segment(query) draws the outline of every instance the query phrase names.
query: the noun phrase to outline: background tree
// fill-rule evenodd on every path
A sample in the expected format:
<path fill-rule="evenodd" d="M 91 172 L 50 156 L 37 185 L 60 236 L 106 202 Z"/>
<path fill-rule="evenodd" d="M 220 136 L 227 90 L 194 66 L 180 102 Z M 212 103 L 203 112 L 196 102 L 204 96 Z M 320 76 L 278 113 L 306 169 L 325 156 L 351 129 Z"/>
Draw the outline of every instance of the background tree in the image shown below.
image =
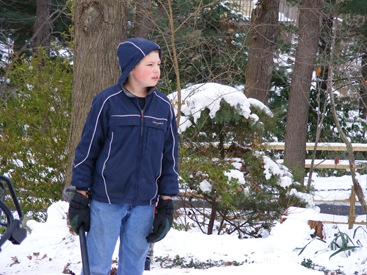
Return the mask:
<path fill-rule="evenodd" d="M 251 16 L 251 23 L 248 36 L 249 34 L 248 58 L 245 71 L 245 93 L 247 97 L 253 98 L 257 99 L 266 104 L 268 100 L 268 93 L 272 75 L 274 59 L 274 52 L 277 39 L 280 33 L 280 29 L 278 24 L 279 10 L 279 0 L 263 0 L 257 2 L 256 6 L 253 10 Z"/>
<path fill-rule="evenodd" d="M 41 47 L 45 49 L 50 49 L 51 27 L 50 19 L 51 1 L 49 0 L 37 0 L 37 7 L 36 18 L 34 26 L 33 34 L 34 37 L 32 43 L 32 47 L 35 52 L 38 52 L 38 48 Z"/>
<path fill-rule="evenodd" d="M 286 126 L 285 139 L 285 146 L 284 159 L 286 166 L 291 169 L 295 177 L 299 182 L 303 182 L 304 172 L 304 165 L 306 154 L 307 128 L 309 109 L 309 102 L 311 82 L 316 58 L 317 48 L 319 40 L 320 31 L 321 9 L 322 0 L 303 0 L 300 7 L 299 24 L 298 41 L 292 80 L 290 88 Z"/>
<path fill-rule="evenodd" d="M 37 46 L 45 42 L 49 39 L 54 42 L 56 41 L 64 46 L 66 45 L 65 41 L 67 42 L 69 37 L 65 35 L 69 30 L 71 19 L 68 13 L 68 0 L 5 0 L 1 1 L 0 18 L 0 41 L 7 45 L 12 45 L 13 52 L 17 55 L 32 51 L 32 46 Z"/>
<path fill-rule="evenodd" d="M 126 35 L 128 8 L 129 1 L 101 0 L 100 1 L 80 0 L 75 3 L 74 18 L 74 28 L 75 26 L 73 61 L 74 65 L 73 78 L 72 109 L 71 116 L 70 135 L 67 149 L 69 157 L 67 175 L 65 184 L 69 186 L 71 177 L 71 172 L 75 149 L 80 137 L 92 100 L 97 93 L 111 85 L 116 83 L 120 74 L 120 70 L 118 66 L 116 49 L 119 43 L 125 39 Z"/>

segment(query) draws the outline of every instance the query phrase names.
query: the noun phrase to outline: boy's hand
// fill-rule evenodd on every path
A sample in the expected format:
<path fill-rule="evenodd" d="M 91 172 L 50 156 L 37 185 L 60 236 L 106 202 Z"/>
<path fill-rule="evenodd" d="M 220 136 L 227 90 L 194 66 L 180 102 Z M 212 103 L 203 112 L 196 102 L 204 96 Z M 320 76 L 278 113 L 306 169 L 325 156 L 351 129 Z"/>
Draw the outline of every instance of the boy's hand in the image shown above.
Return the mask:
<path fill-rule="evenodd" d="M 89 200 L 87 196 L 85 196 L 79 192 L 75 192 L 70 202 L 69 207 L 68 213 L 70 224 L 74 231 L 74 232 L 78 234 L 80 228 L 83 224 L 85 232 L 88 232 L 90 228 L 90 215 Z"/>
<path fill-rule="evenodd" d="M 153 243 L 157 242 L 161 240 L 166 236 L 172 225 L 173 221 L 173 215 L 174 207 L 172 199 L 160 199 L 158 202 L 154 219 L 153 226 L 153 230 L 146 238 L 149 243 Z"/>

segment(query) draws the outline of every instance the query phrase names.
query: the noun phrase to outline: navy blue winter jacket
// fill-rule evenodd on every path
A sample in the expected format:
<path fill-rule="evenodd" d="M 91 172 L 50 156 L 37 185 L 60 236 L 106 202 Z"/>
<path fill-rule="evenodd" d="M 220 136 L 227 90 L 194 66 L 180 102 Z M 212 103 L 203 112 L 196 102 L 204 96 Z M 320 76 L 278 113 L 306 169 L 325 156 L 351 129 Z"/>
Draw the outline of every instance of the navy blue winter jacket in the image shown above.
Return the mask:
<path fill-rule="evenodd" d="M 178 192 L 178 144 L 175 117 L 172 107 L 167 97 L 153 87 L 145 99 L 145 107 L 142 111 L 137 98 L 122 89 L 122 84 L 117 84 L 99 93 L 94 99 L 84 127 L 81 139 L 76 149 L 71 184 L 81 190 L 91 189 L 93 199 L 103 202 L 116 204 L 120 203 L 136 205 L 147 205 L 155 203 L 158 195 L 166 195 L 175 196 Z"/>

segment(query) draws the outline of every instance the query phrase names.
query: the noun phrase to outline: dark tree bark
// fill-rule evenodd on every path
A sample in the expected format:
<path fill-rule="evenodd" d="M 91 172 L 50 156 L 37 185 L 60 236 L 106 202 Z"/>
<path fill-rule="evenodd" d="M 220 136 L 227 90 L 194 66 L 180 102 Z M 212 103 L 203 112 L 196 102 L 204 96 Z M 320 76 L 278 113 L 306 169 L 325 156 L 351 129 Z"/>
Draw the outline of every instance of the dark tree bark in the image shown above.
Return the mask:
<path fill-rule="evenodd" d="M 127 24 L 128 0 L 114 1 L 116 0 L 78 0 L 75 5 L 75 23 L 74 56 L 73 88 L 72 101 L 72 110 L 69 141 L 68 144 L 68 166 L 65 186 L 70 184 L 72 165 L 74 156 L 74 152 L 81 135 L 82 130 L 94 96 L 100 91 L 117 82 L 120 72 L 117 60 L 117 47 L 120 42 L 125 39 Z"/>
<path fill-rule="evenodd" d="M 310 88 L 315 62 L 320 33 L 321 9 L 322 0 L 303 0 L 300 8 L 298 40 L 295 63 L 290 90 L 286 125 L 285 146 L 285 152 L 284 159 L 285 163 L 292 171 L 296 180 L 303 184 L 304 172 L 304 165 L 306 154 L 307 128 L 309 109 Z"/>
<path fill-rule="evenodd" d="M 360 92 L 360 102 L 359 106 L 360 110 L 360 116 L 367 121 L 367 52 L 366 52 L 362 54 L 361 70 L 362 80 Z"/>
<path fill-rule="evenodd" d="M 50 0 L 37 0 L 37 7 L 36 20 L 34 26 L 33 35 L 33 39 L 32 44 L 33 52 L 37 53 L 38 52 L 38 48 L 41 47 L 45 49 L 49 49 L 50 47 L 51 28 L 50 15 L 51 5 Z"/>
<path fill-rule="evenodd" d="M 327 61 L 325 60 L 330 60 L 332 34 L 332 32 L 334 25 L 334 17 L 331 0 L 325 0 L 325 13 L 322 14 L 321 27 L 320 43 L 319 44 L 319 54 L 321 59 Z M 327 91 L 328 73 L 328 65 L 326 61 L 322 66 L 317 68 L 316 73 L 319 80 L 317 84 L 320 91 L 325 93 Z"/>
<path fill-rule="evenodd" d="M 251 24 L 249 34 L 250 39 L 248 63 L 247 63 L 245 71 L 245 83 L 246 81 L 245 92 L 246 96 L 257 99 L 267 105 L 268 93 L 271 81 L 273 66 L 273 57 L 274 49 L 280 30 L 278 25 L 279 7 L 279 0 L 263 0 L 258 2 L 256 7 L 253 11 L 251 17 Z"/>

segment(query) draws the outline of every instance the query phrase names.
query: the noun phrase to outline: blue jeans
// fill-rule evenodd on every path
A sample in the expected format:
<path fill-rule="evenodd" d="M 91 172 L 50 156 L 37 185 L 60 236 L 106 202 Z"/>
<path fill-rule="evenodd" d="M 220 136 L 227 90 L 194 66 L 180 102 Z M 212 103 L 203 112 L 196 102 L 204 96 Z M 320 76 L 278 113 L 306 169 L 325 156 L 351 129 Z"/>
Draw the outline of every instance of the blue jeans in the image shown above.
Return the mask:
<path fill-rule="evenodd" d="M 151 231 L 152 227 L 154 211 L 154 205 L 142 206 L 133 206 L 125 204 L 108 204 L 92 200 L 90 205 L 91 215 L 91 223 L 90 230 L 87 235 L 87 249 L 91 275 L 110 275 L 112 257 L 118 239 L 120 236 L 120 244 L 118 256 L 119 257 L 117 275 L 142 275 L 144 271 L 144 265 L 149 246 L 146 237 Z"/>

